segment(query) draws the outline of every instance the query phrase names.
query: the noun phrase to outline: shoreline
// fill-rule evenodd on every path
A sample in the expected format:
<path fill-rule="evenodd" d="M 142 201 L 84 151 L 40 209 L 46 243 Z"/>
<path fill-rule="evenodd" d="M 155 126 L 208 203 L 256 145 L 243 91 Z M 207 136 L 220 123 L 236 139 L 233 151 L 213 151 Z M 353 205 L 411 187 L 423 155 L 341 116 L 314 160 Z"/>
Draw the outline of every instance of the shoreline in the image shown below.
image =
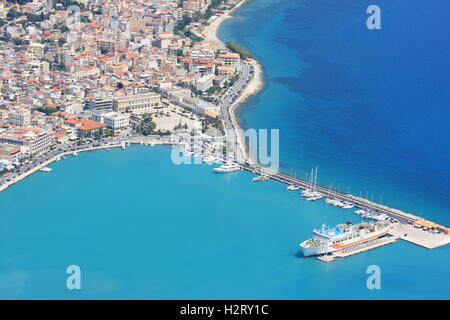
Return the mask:
<path fill-rule="evenodd" d="M 235 127 L 241 129 L 239 118 L 235 115 L 235 110 L 243 104 L 248 98 L 261 90 L 264 87 L 262 66 L 255 60 L 251 59 L 250 63 L 252 64 L 254 73 L 246 87 L 241 92 L 235 102 L 229 108 L 231 119 Z M 64 156 L 71 155 L 77 152 L 83 152 L 100 150 L 120 147 L 123 145 L 106 145 L 102 146 L 92 147 L 64 152 L 53 157 L 36 166 L 0 186 L 0 192 L 5 190 L 10 186 L 23 180 L 30 175 L 54 162 L 59 158 Z M 205 41 L 206 41 L 220 48 L 225 48 L 225 44 L 218 38 L 217 33 L 223 21 L 232 18 L 231 14 L 237 9 L 247 2 L 249 0 L 241 0 L 239 3 L 227 12 L 221 15 L 210 24 L 203 29 L 201 33 L 205 36 Z M 142 141 L 136 141 L 125 141 L 130 144 L 146 144 Z M 155 144 L 175 144 L 159 141 L 151 141 Z M 242 140 L 242 137 L 238 136 L 238 140 Z"/>
<path fill-rule="evenodd" d="M 230 106 L 229 111 L 232 122 L 235 128 L 243 130 L 240 123 L 240 119 L 236 114 L 236 110 L 240 107 L 252 96 L 258 93 L 264 86 L 264 79 L 263 66 L 255 59 L 248 59 L 253 68 L 253 75 L 245 88 L 243 88 L 235 102 Z M 226 48 L 225 44 L 218 38 L 218 31 L 222 24 L 225 20 L 234 18 L 232 15 L 236 10 L 249 1 L 250 0 L 241 0 L 239 3 L 227 12 L 221 15 L 215 20 L 201 31 L 201 35 L 204 37 L 206 42 L 210 43 L 213 48 L 218 49 L 222 49 Z M 243 140 L 244 138 L 238 135 L 238 143 L 244 146 Z M 254 159 L 247 159 L 255 163 Z M 246 159 L 247 155 L 245 155 Z"/>
<path fill-rule="evenodd" d="M 120 144 L 104 145 L 100 146 L 83 148 L 64 152 L 56 155 L 49 159 L 41 163 L 20 175 L 0 186 L 0 193 L 12 185 L 17 183 L 23 180 L 34 173 L 56 161 L 59 158 L 77 153 L 93 151 L 109 149 L 117 148 L 121 148 L 125 145 L 122 144 L 132 144 L 147 145 L 151 144 L 156 145 L 172 145 L 179 144 L 175 142 L 155 141 L 144 141 L 147 139 L 132 139 L 130 140 L 119 143 Z"/>
<path fill-rule="evenodd" d="M 241 0 L 238 4 L 231 9 L 225 13 L 219 16 L 211 23 L 203 28 L 200 33 L 204 37 L 204 41 L 209 42 L 216 49 L 225 49 L 225 44 L 219 39 L 218 35 L 218 31 L 220 27 L 225 20 L 233 18 L 232 13 L 244 4 L 250 0 Z"/>

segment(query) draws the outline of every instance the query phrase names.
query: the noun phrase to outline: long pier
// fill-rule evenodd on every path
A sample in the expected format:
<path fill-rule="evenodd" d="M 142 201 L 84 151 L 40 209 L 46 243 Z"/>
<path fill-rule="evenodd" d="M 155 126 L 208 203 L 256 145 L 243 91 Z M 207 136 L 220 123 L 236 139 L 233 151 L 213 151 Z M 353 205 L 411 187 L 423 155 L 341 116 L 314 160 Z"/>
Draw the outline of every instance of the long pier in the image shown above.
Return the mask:
<path fill-rule="evenodd" d="M 330 197 L 349 202 L 364 210 L 370 210 L 383 214 L 396 219 L 400 222 L 394 225 L 389 232 L 391 240 L 386 240 L 370 242 L 370 244 L 351 253 L 343 254 L 346 252 L 337 253 L 332 258 L 323 258 L 333 260 L 337 257 L 343 257 L 378 247 L 393 242 L 398 239 L 404 240 L 409 242 L 426 248 L 431 249 L 450 244 L 450 229 L 427 220 L 421 217 L 379 204 L 353 195 L 340 192 L 318 185 L 314 185 L 310 182 L 281 173 L 256 165 L 245 163 L 247 164 L 241 164 L 241 168 L 256 174 L 265 175 L 274 180 L 290 185 L 296 185 L 303 189 L 314 189 L 325 196 Z M 441 233 L 435 234 L 414 227 L 415 223 L 422 224 L 431 225 Z"/>
<path fill-rule="evenodd" d="M 375 203 L 363 198 L 357 197 L 353 195 L 340 192 L 322 186 L 316 185 L 301 179 L 292 177 L 282 173 L 272 171 L 266 168 L 254 165 L 243 165 L 242 168 L 257 174 L 266 175 L 270 178 L 286 184 L 291 184 L 300 186 L 303 189 L 310 189 L 314 188 L 319 192 L 326 196 L 332 197 L 343 201 L 347 201 L 352 203 L 359 208 L 372 210 L 376 212 L 382 213 L 398 219 L 404 222 L 409 221 L 413 222 L 421 218 L 417 216 L 392 208 L 376 203 Z"/>

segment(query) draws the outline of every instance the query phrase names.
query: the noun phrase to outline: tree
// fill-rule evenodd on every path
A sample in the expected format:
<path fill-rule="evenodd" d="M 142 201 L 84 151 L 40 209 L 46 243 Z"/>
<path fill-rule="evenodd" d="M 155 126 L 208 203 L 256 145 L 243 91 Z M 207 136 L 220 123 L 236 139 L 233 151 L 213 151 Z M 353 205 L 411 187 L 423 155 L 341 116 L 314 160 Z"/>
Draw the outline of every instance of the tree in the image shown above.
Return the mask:
<path fill-rule="evenodd" d="M 250 52 L 248 50 L 241 46 L 231 41 L 227 41 L 229 42 L 226 42 L 226 47 L 230 50 L 239 54 L 243 60 L 244 59 L 251 58 L 252 56 Z"/>
<path fill-rule="evenodd" d="M 212 8 L 216 8 L 220 6 L 220 4 L 221 4 L 225 1 L 221 0 L 212 0 L 211 2 L 211 6 Z"/>
<path fill-rule="evenodd" d="M 69 31 L 70 30 L 66 25 L 62 25 L 60 29 L 61 33 L 65 33 Z"/>
<path fill-rule="evenodd" d="M 7 20 L 14 20 L 16 18 L 21 16 L 22 14 L 14 9 L 12 7 L 7 13 Z"/>
<path fill-rule="evenodd" d="M 211 5 L 205 12 L 203 16 L 203 18 L 207 20 L 213 16 L 214 14 L 211 8 Z"/>
<path fill-rule="evenodd" d="M 62 70 L 60 71 L 64 71 L 66 70 L 66 66 L 64 62 L 62 62 L 57 65 L 57 69 Z"/>
<path fill-rule="evenodd" d="M 45 115 L 49 115 L 57 111 L 57 109 L 45 107 L 39 107 L 38 106 L 37 111 L 47 114 Z"/>

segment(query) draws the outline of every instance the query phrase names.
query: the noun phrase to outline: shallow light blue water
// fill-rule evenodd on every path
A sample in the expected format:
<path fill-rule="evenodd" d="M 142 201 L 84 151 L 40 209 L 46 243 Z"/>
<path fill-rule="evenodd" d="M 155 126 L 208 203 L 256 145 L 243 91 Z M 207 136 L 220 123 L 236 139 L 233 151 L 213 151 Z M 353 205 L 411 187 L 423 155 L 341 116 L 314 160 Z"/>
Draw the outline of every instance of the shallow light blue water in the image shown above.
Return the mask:
<path fill-rule="evenodd" d="M 287 192 L 285 186 L 273 181 L 252 183 L 250 173 L 213 174 L 207 165 L 175 166 L 170 160 L 170 147 L 131 147 L 126 150 L 96 151 L 51 164 L 53 173 L 39 172 L 0 193 L 0 298 L 114 299 L 119 298 L 154 299 L 353 299 L 450 298 L 450 288 L 446 267 L 450 261 L 450 246 L 429 251 L 402 241 L 329 264 L 301 257 L 297 243 L 309 237 L 313 227 L 358 219 L 357 215 L 317 202 L 302 201 L 297 192 Z M 299 177 L 318 163 L 320 183 L 338 183 L 345 192 L 348 186 L 382 196 L 385 202 L 448 225 L 448 154 L 446 150 L 448 92 L 444 88 L 448 67 L 443 61 L 447 43 L 437 36 L 445 32 L 436 16 L 444 13 L 430 4 L 424 9 L 417 4 L 411 12 L 416 19 L 420 8 L 428 18 L 426 25 L 388 28 L 398 13 L 411 19 L 400 7 L 391 8 L 382 0 L 383 28 L 392 50 L 381 45 L 386 39 L 379 35 L 353 30 L 361 22 L 363 28 L 367 3 L 345 7 L 325 1 L 258 0 L 249 3 L 237 12 L 242 18 L 227 21 L 221 32 L 222 39 L 234 39 L 252 50 L 265 67 L 266 88 L 240 110 L 246 127 L 281 128 L 281 158 L 285 171 L 295 170 Z M 73 292 L 66 289 L 66 267 L 73 264 L 79 265 L 82 272 L 82 290 Z M 365 269 L 372 264 L 380 265 L 382 273 L 381 290 L 367 290 Z M 363 40 L 373 36 L 374 46 L 385 53 L 369 55 L 374 50 Z M 399 43 L 413 48 L 409 65 Z M 385 76 L 386 53 L 396 56 Z M 363 66 L 367 66 L 376 89 L 363 80 L 367 73 Z M 414 103 L 420 96 L 428 102 L 425 110 Z M 423 41 L 429 33 L 421 28 L 433 28 L 434 32 L 424 45 Z M 374 119 L 388 121 L 390 125 L 382 129 Z M 401 76 L 403 70 L 409 70 L 405 64 L 418 71 Z M 408 100 L 404 104 L 405 90 L 412 85 Z M 393 29 L 403 36 L 401 41 L 391 33 Z M 396 108 L 386 106 L 386 101 L 395 101 Z M 415 83 L 428 75 L 427 82 Z"/>
<path fill-rule="evenodd" d="M 38 172 L 0 194 L 0 298 L 12 299 L 45 298 L 68 299 L 108 299 L 125 298 L 148 299 L 219 299 L 410 298 L 448 298 L 449 281 L 443 281 L 446 271 L 435 266 L 449 265 L 449 246 L 430 251 L 401 242 L 328 264 L 312 259 L 301 258 L 298 242 L 310 236 L 311 229 L 323 223 L 334 224 L 349 220 L 356 222 L 358 217 L 350 212 L 327 206 L 322 202 L 313 203 L 302 200 L 297 192 L 288 192 L 282 184 L 272 181 L 252 184 L 250 173 L 213 174 L 209 165 L 193 165 L 175 166 L 170 160 L 170 148 L 133 146 L 125 150 L 98 151 L 82 154 L 52 164 L 52 173 Z M 382 289 L 374 292 L 366 288 L 366 268 L 372 264 L 380 265 L 382 272 Z M 66 290 L 66 267 L 74 264 L 81 268 L 82 290 Z"/>

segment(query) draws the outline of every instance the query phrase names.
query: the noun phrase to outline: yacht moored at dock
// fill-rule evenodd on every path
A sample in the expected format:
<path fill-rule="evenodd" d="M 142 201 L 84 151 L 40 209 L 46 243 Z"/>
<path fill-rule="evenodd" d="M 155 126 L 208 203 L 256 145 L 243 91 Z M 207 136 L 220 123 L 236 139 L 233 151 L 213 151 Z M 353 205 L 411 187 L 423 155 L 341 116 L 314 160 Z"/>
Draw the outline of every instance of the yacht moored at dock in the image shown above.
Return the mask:
<path fill-rule="evenodd" d="M 222 173 L 238 171 L 242 170 L 240 166 L 238 164 L 232 163 L 227 163 L 213 169 L 214 172 L 218 173 Z"/>
<path fill-rule="evenodd" d="M 328 228 L 324 224 L 320 230 L 316 229 L 313 230 L 313 237 L 300 243 L 303 253 L 305 257 L 331 253 L 353 245 L 363 243 L 367 241 L 375 239 L 387 234 L 390 228 L 390 224 L 384 220 L 380 222 L 364 222 L 354 225 L 349 222 L 345 224 L 340 224 L 333 228 Z"/>
<path fill-rule="evenodd" d="M 260 176 L 252 178 L 252 181 L 256 182 L 257 181 L 261 181 L 270 179 L 269 178 L 269 176 L 265 175 L 260 175 Z"/>
<path fill-rule="evenodd" d="M 53 170 L 51 168 L 47 167 L 42 167 L 44 168 L 38 169 L 41 171 L 46 172 L 50 172 Z"/>

